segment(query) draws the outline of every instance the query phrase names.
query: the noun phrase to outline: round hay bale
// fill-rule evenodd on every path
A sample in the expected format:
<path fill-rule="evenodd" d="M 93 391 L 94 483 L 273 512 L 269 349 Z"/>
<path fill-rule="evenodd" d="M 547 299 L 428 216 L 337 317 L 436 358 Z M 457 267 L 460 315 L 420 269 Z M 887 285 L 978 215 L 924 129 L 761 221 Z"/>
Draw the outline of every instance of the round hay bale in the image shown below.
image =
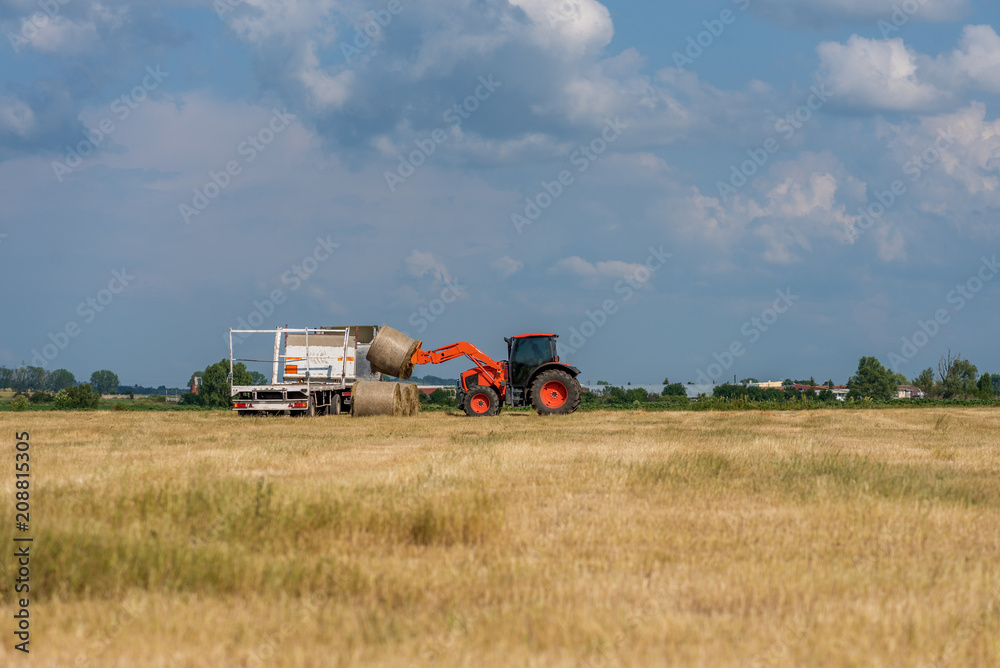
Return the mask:
<path fill-rule="evenodd" d="M 411 359 L 415 351 L 421 346 L 422 342 L 412 339 L 401 332 L 383 324 L 370 347 L 366 357 L 374 370 L 404 380 L 412 376 L 413 366 Z"/>
<path fill-rule="evenodd" d="M 411 416 L 420 413 L 419 389 L 415 383 L 401 383 L 402 391 L 402 399 L 403 403 L 406 408 L 406 414 Z"/>
<path fill-rule="evenodd" d="M 352 388 L 352 415 L 357 417 L 376 416 L 399 416 L 403 414 L 403 406 L 399 384 L 379 381 L 357 381 Z"/>

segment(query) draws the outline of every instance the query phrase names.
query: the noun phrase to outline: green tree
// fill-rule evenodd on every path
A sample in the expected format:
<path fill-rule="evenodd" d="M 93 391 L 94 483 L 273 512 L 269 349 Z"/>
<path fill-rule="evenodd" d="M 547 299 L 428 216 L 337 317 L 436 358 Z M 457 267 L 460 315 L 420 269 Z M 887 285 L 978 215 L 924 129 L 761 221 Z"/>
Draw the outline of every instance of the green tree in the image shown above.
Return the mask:
<path fill-rule="evenodd" d="M 869 397 L 875 400 L 888 400 L 897 395 L 897 388 L 893 374 L 884 368 L 876 357 L 862 357 L 859 361 L 857 373 L 848 380 L 849 398 L 859 399 Z"/>
<path fill-rule="evenodd" d="M 663 388 L 662 396 L 681 396 L 686 397 L 687 395 L 685 387 L 682 383 L 674 383 L 672 384 L 668 384 Z"/>
<path fill-rule="evenodd" d="M 892 376 L 894 381 L 897 386 L 902 385 L 906 385 L 910 384 L 908 380 L 904 374 L 893 372 L 890 368 L 888 371 Z"/>
<path fill-rule="evenodd" d="M 54 400 L 55 408 L 62 410 L 89 410 L 97 408 L 100 400 L 100 393 L 93 390 L 90 384 L 84 384 L 66 388 L 57 393 Z"/>
<path fill-rule="evenodd" d="M 202 384 L 194 401 L 199 405 L 207 407 L 220 408 L 230 407 L 231 403 L 230 383 L 229 379 L 230 359 L 224 358 L 220 362 L 208 366 L 204 371 L 193 374 L 202 378 Z M 250 373 L 242 362 L 237 362 L 233 368 L 233 385 L 252 385 L 253 381 Z"/>
<path fill-rule="evenodd" d="M 603 387 L 602 395 L 612 403 L 620 403 L 624 402 L 624 389 L 616 386 L 607 385 Z"/>
<path fill-rule="evenodd" d="M 979 380 L 978 386 L 980 393 L 983 398 L 992 398 L 996 393 L 994 390 L 994 375 L 985 372 Z"/>
<path fill-rule="evenodd" d="M 257 371 L 250 371 L 251 380 L 251 384 L 256 385 L 263 385 L 268 384 L 268 380 L 266 376 L 262 373 Z"/>
<path fill-rule="evenodd" d="M 913 379 L 913 384 L 922 390 L 926 395 L 930 396 L 935 383 L 933 368 L 928 367 Z"/>
<path fill-rule="evenodd" d="M 960 398 L 978 393 L 977 379 L 979 370 L 968 360 L 962 359 L 961 354 L 952 355 L 950 350 L 939 359 L 938 371 L 941 381 L 943 398 Z"/>
<path fill-rule="evenodd" d="M 641 402 L 645 402 L 649 401 L 649 394 L 645 389 L 639 388 L 635 388 L 626 391 L 625 399 L 627 403 Z"/>
<path fill-rule="evenodd" d="M 46 373 L 43 367 L 25 366 L 13 370 L 10 382 L 10 387 L 16 392 L 25 392 L 31 390 L 41 390 L 45 389 L 45 383 Z"/>
<path fill-rule="evenodd" d="M 454 396 L 449 392 L 443 389 L 437 388 L 428 396 L 428 403 L 435 405 L 450 406 L 455 406 L 455 401 Z"/>
<path fill-rule="evenodd" d="M 13 372 L 11 369 L 4 367 L 0 367 L 0 389 L 10 388 L 13 374 Z"/>
<path fill-rule="evenodd" d="M 724 383 L 716 386 L 713 389 L 713 397 L 730 399 L 748 396 L 748 389 L 758 389 L 756 388 L 749 388 L 743 385 L 736 385 L 729 383 Z"/>
<path fill-rule="evenodd" d="M 90 386 L 99 394 L 107 394 L 116 393 L 120 384 L 117 374 L 109 370 L 100 370 L 92 373 L 90 380 Z"/>
<path fill-rule="evenodd" d="M 57 369 L 49 374 L 46 380 L 46 389 L 50 392 L 56 393 L 63 389 L 74 386 L 76 382 L 74 375 L 66 369 Z"/>
<path fill-rule="evenodd" d="M 24 395 L 22 394 L 14 397 L 11 403 L 12 410 L 17 411 L 23 411 L 27 409 L 29 405 L 29 399 Z"/>

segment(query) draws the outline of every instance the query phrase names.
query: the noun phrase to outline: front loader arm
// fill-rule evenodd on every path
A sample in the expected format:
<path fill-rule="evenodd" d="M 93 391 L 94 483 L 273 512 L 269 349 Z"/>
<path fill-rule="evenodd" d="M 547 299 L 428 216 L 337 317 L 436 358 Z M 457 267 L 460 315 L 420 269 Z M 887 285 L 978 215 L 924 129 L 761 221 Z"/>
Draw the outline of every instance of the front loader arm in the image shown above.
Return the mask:
<path fill-rule="evenodd" d="M 411 357 L 411 361 L 414 365 L 431 364 L 438 364 L 465 356 L 469 358 L 489 381 L 491 385 L 497 386 L 505 381 L 502 365 L 494 360 L 472 344 L 467 342 L 459 342 L 430 351 L 425 351 L 418 348 Z"/>

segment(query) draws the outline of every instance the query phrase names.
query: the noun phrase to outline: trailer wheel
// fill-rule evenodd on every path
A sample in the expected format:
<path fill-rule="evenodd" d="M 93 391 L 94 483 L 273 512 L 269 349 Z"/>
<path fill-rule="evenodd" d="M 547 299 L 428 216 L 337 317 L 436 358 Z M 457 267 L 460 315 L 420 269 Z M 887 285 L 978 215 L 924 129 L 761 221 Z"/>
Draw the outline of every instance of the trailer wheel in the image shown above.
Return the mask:
<path fill-rule="evenodd" d="M 499 409 L 499 401 L 496 393 L 491 387 L 485 386 L 473 386 L 466 392 L 462 407 L 464 411 L 468 416 L 475 417 L 487 417 L 496 415 Z"/>
<path fill-rule="evenodd" d="M 568 414 L 574 412 L 580 404 L 581 396 L 581 390 L 578 380 L 564 371 L 557 369 L 553 369 L 543 372 L 536 377 L 530 388 L 531 404 L 540 415 L 548 415 Z"/>
<path fill-rule="evenodd" d="M 342 410 L 341 395 L 338 393 L 334 393 L 331 399 L 331 404 L 329 409 L 329 413 L 333 415 L 340 415 Z"/>

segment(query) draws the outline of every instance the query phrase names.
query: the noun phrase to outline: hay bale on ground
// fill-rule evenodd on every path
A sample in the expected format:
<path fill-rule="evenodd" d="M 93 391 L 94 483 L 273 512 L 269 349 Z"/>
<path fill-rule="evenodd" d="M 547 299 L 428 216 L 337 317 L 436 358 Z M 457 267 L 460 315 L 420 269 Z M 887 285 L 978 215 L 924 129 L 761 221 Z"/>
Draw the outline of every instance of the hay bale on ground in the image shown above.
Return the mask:
<path fill-rule="evenodd" d="M 404 405 L 402 400 L 400 387 L 398 383 L 394 383 L 375 381 L 357 381 L 352 388 L 352 415 L 357 417 L 376 416 L 401 416 L 404 412 Z"/>
<path fill-rule="evenodd" d="M 412 376 L 413 366 L 411 359 L 415 351 L 421 346 L 422 342 L 412 339 L 401 332 L 383 324 L 373 341 L 366 356 L 373 369 L 379 372 L 405 380 Z"/>
<path fill-rule="evenodd" d="M 412 383 L 401 383 L 402 391 L 402 397 L 403 403 L 406 408 L 406 414 L 411 416 L 419 413 L 420 409 L 419 390 L 416 384 Z"/>

